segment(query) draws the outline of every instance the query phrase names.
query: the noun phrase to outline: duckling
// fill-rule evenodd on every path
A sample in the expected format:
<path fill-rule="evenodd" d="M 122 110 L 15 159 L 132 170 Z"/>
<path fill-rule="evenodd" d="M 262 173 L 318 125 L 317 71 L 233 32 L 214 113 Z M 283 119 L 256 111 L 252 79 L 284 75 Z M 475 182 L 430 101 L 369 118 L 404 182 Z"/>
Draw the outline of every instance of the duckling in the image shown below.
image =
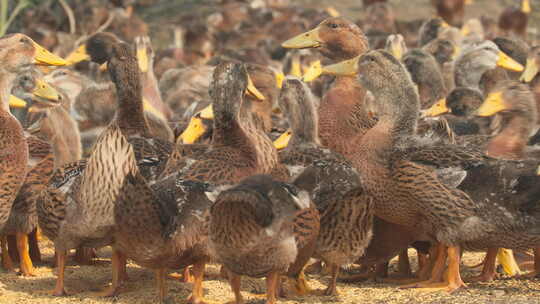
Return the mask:
<path fill-rule="evenodd" d="M 0 233 L 2 233 L 8 220 L 12 205 L 18 192 L 22 186 L 27 173 L 28 157 L 28 148 L 21 125 L 9 111 L 8 97 L 18 73 L 30 64 L 42 64 L 63 65 L 67 62 L 61 58 L 49 52 L 25 35 L 21 34 L 12 34 L 0 38 L 0 45 L 2 49 L 0 53 L 0 60 L 2 64 L 0 71 L 4 79 L 1 88 L 4 93 L 2 95 L 2 106 L 0 110 L 1 121 L 0 126 L 0 132 L 2 132 L 0 143 L 0 150 L 4 156 L 0 162 L 0 178 L 1 182 L 0 189 Z"/>
<path fill-rule="evenodd" d="M 314 202 L 321 215 L 321 225 L 314 256 L 321 259 L 331 267 L 332 278 L 323 294 L 328 295 L 336 295 L 336 282 L 339 272 L 340 266 L 354 261 L 363 254 L 371 239 L 372 233 L 373 211 L 372 200 L 362 191 L 358 174 L 351 164 L 340 155 L 320 146 L 317 134 L 317 115 L 313 99 L 307 87 L 300 80 L 292 78 L 284 82 L 279 102 L 281 107 L 287 115 L 291 125 L 293 134 L 286 148 L 279 153 L 280 161 L 288 167 L 290 172 L 294 176 L 294 184 L 310 192 Z M 296 282 L 302 287 L 302 282 Z M 300 171 L 299 175 L 294 171 Z"/>
<path fill-rule="evenodd" d="M 220 193 L 210 211 L 209 237 L 211 250 L 216 256 L 218 261 L 224 264 L 229 272 L 229 281 L 235 296 L 235 303 L 243 303 L 243 298 L 240 292 L 240 275 L 245 275 L 257 277 L 266 276 L 267 284 L 267 303 L 275 303 L 280 283 L 280 275 L 286 273 L 291 265 L 302 256 L 302 251 L 317 237 L 318 225 L 309 229 L 304 226 L 297 226 L 299 221 L 304 221 L 308 218 L 315 216 L 318 224 L 318 215 L 306 191 L 301 191 L 293 185 L 274 181 L 271 177 L 264 175 L 255 175 L 245 179 L 235 186 Z"/>

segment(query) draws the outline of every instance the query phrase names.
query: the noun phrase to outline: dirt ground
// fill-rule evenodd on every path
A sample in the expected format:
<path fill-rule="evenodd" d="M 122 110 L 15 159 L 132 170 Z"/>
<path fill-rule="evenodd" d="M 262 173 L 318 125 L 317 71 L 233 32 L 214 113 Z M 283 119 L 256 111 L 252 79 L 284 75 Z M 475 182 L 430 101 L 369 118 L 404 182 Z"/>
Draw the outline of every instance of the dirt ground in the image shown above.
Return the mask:
<path fill-rule="evenodd" d="M 41 241 L 44 264 L 36 267 L 36 277 L 25 278 L 13 273 L 0 272 L 0 303 L 34 304 L 43 303 L 57 303 L 61 304 L 76 303 L 96 304 L 115 303 L 156 303 L 157 299 L 153 271 L 132 264 L 128 266 L 129 281 L 120 295 L 114 298 L 101 298 L 92 294 L 108 284 L 111 278 L 110 259 L 110 250 L 106 248 L 98 252 L 100 258 L 94 266 L 79 266 L 69 265 L 66 269 L 66 289 L 70 295 L 66 297 L 52 297 L 44 294 L 45 290 L 53 289 L 56 277 L 51 266 L 53 255 L 52 243 L 48 241 Z M 467 288 L 450 295 L 445 292 L 427 292 L 411 289 L 398 289 L 396 285 L 371 281 L 351 284 L 339 283 L 338 290 L 340 295 L 336 297 L 310 296 L 287 299 L 280 299 L 278 303 L 374 303 L 465 303 L 500 304 L 506 303 L 519 304 L 540 303 L 540 280 L 504 278 L 490 283 L 470 283 Z M 204 284 L 205 296 L 209 303 L 226 303 L 234 298 L 226 280 L 218 278 L 219 267 L 210 264 L 207 268 L 207 278 Z M 264 303 L 260 296 L 266 291 L 264 280 L 243 277 L 242 291 L 248 303 Z M 171 303 L 184 303 L 191 290 L 191 284 L 170 279 L 168 284 Z M 308 275 L 311 288 L 320 289 L 325 288 L 328 276 Z M 483 253 L 465 253 L 463 261 L 464 265 L 476 265 L 481 261 Z M 463 265 L 462 276 L 466 278 L 478 273 Z M 412 266 L 416 269 L 416 258 L 411 249 L 410 253 Z M 394 271 L 396 261 L 392 261 L 391 267 Z"/>

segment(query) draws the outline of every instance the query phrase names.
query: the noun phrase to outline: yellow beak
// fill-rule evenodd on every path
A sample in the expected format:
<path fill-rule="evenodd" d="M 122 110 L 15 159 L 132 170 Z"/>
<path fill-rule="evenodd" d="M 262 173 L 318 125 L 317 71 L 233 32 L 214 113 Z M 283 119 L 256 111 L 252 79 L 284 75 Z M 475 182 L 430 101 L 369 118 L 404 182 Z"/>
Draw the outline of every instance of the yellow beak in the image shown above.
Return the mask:
<path fill-rule="evenodd" d="M 289 129 L 277 138 L 274 142 L 274 147 L 278 150 L 280 150 L 286 148 L 292 135 L 292 131 Z"/>
<path fill-rule="evenodd" d="M 147 51 L 146 47 L 144 45 L 140 45 L 143 47 L 137 47 L 137 51 L 136 53 L 139 67 L 142 73 L 143 72 L 144 73 L 148 71 L 149 67 L 149 65 Z"/>
<path fill-rule="evenodd" d="M 300 61 L 298 57 L 296 56 L 294 57 L 293 57 L 291 65 L 290 75 L 297 77 L 302 77 L 302 74 Z"/>
<path fill-rule="evenodd" d="M 438 103 L 433 104 L 430 108 L 422 112 L 422 117 L 434 117 L 439 116 L 446 113 L 450 113 L 451 109 L 447 107 L 446 100 L 447 99 L 442 99 L 437 102 Z"/>
<path fill-rule="evenodd" d="M 322 66 L 320 60 L 315 60 L 317 61 L 312 62 L 308 68 L 306 70 L 303 76 L 303 81 L 306 82 L 310 82 L 318 78 L 322 73 Z"/>
<path fill-rule="evenodd" d="M 335 17 L 339 17 L 340 15 L 340 14 L 334 7 L 330 6 L 325 9 L 325 10 L 330 16 Z"/>
<path fill-rule="evenodd" d="M 452 54 L 452 59 L 456 59 L 459 54 L 460 54 L 461 50 L 462 49 L 458 46 L 454 46 L 454 50 Z"/>
<path fill-rule="evenodd" d="M 530 0 L 523 0 L 522 2 L 521 11 L 526 14 L 528 14 L 532 11 L 531 8 L 530 4 Z"/>
<path fill-rule="evenodd" d="M 68 62 L 64 59 L 50 52 L 40 45 L 33 41 L 32 42 L 35 49 L 34 58 L 34 63 L 38 65 L 49 65 L 60 66 L 67 65 Z"/>
<path fill-rule="evenodd" d="M 396 43 L 392 43 L 390 47 L 390 51 L 391 53 L 396 59 L 401 60 L 403 55 L 403 49 L 401 45 L 401 44 Z"/>
<path fill-rule="evenodd" d="M 504 248 L 500 248 L 497 254 L 497 258 L 503 269 L 506 274 L 512 276 L 519 275 L 521 271 L 516 261 L 515 260 L 512 250 L 506 249 Z"/>
<path fill-rule="evenodd" d="M 316 28 L 307 32 L 298 35 L 282 43 L 282 47 L 285 48 L 299 49 L 306 48 L 315 48 L 321 46 L 321 40 L 319 36 L 319 27 Z"/>
<path fill-rule="evenodd" d="M 494 92 L 489 94 L 485 101 L 483 103 L 478 109 L 476 115 L 485 117 L 494 115 L 497 113 L 506 109 L 502 96 L 502 92 L 498 91 L 500 92 Z"/>
<path fill-rule="evenodd" d="M 357 56 L 357 57 L 347 60 L 334 64 L 327 66 L 322 67 L 322 73 L 325 74 L 331 75 L 348 76 L 353 76 L 357 74 L 358 73 L 357 68 L 358 63 L 360 56 Z"/>
<path fill-rule="evenodd" d="M 540 70 L 538 65 L 535 59 L 528 58 L 526 64 L 525 70 L 524 71 L 520 77 L 520 81 L 528 82 L 532 81 L 539 71 Z"/>
<path fill-rule="evenodd" d="M 282 86 L 285 76 L 282 72 L 276 72 L 275 74 L 276 84 L 277 88 L 282 88 Z"/>
<path fill-rule="evenodd" d="M 205 133 L 207 129 L 203 122 L 202 118 L 198 117 L 192 117 L 188 126 L 180 136 L 180 138 L 183 144 L 192 144 L 198 139 Z"/>
<path fill-rule="evenodd" d="M 157 117 L 163 120 L 167 121 L 166 117 L 164 116 L 162 112 L 155 108 L 147 99 L 143 97 L 143 107 L 144 111 L 151 113 Z"/>
<path fill-rule="evenodd" d="M 506 54 L 504 52 L 500 51 L 498 54 L 497 66 L 504 68 L 508 70 L 519 72 L 522 72 L 525 68 L 519 63 L 510 57 Z"/>
<path fill-rule="evenodd" d="M 34 90 L 33 89 L 32 94 L 36 96 L 47 100 L 52 101 L 58 102 L 61 99 L 59 94 L 55 88 L 54 88 L 42 79 L 37 79 L 36 82 L 36 86 Z"/>
<path fill-rule="evenodd" d="M 104 63 L 99 66 L 99 70 L 103 72 L 107 70 L 108 68 L 108 62 L 106 62 Z"/>
<path fill-rule="evenodd" d="M 15 108 L 25 108 L 27 105 L 26 101 L 23 100 L 13 95 L 10 95 L 9 98 L 9 106 Z"/>
<path fill-rule="evenodd" d="M 260 101 L 266 100 L 263 94 L 255 87 L 251 79 L 248 74 L 248 85 L 246 91 L 247 94 L 250 95 Z"/>
<path fill-rule="evenodd" d="M 471 31 L 469 27 L 470 26 L 464 25 L 463 25 L 461 29 L 461 33 L 463 36 L 467 36 Z"/>
<path fill-rule="evenodd" d="M 199 116 L 204 119 L 214 119 L 213 108 L 212 109 L 212 104 L 209 105 L 199 112 L 200 115 Z"/>
<path fill-rule="evenodd" d="M 87 45 L 83 44 L 76 49 L 67 56 L 66 60 L 68 64 L 72 65 L 85 60 L 90 60 L 90 58 L 86 51 L 86 46 Z"/>
<path fill-rule="evenodd" d="M 465 0 L 465 5 L 470 5 L 475 1 L 472 0 Z"/>

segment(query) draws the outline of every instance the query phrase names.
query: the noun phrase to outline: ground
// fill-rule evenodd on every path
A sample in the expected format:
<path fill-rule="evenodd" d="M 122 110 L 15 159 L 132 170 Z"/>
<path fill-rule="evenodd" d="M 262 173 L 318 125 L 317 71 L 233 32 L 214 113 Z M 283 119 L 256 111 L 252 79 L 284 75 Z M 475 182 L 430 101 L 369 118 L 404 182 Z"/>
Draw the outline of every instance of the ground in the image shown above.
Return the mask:
<path fill-rule="evenodd" d="M 40 292 L 54 288 L 55 278 L 54 269 L 50 267 L 53 255 L 52 244 L 48 241 L 41 241 L 45 264 L 37 267 L 37 276 L 28 278 L 0 271 L 0 303 L 34 304 L 43 303 L 56 303 L 60 304 L 75 303 L 95 304 L 116 303 L 157 303 L 153 271 L 129 264 L 128 271 L 130 281 L 126 284 L 124 292 L 114 298 L 101 298 L 91 294 L 110 282 L 110 249 L 100 249 L 98 264 L 91 266 L 76 266 L 72 264 L 66 268 L 66 290 L 72 295 L 65 297 L 50 297 Z M 391 284 L 369 282 L 349 284 L 339 283 L 338 288 L 340 295 L 336 297 L 311 296 L 288 299 L 280 299 L 278 303 L 363 303 L 367 304 L 390 303 L 468 303 L 497 304 L 510 303 L 515 304 L 540 303 L 540 280 L 504 278 L 491 283 L 470 283 L 468 288 L 452 294 L 444 292 L 428 293 L 412 289 L 402 290 Z M 219 268 L 215 265 L 209 265 L 207 269 L 208 279 L 204 282 L 205 296 L 209 303 L 225 303 L 233 299 L 227 280 L 217 279 Z M 242 291 L 248 303 L 265 303 L 254 295 L 265 293 L 265 284 L 263 279 L 253 279 L 244 277 Z M 191 290 L 191 283 L 182 283 L 177 280 L 168 280 L 169 292 L 171 303 L 184 303 Z M 329 277 L 309 274 L 308 278 L 312 288 L 323 289 Z M 474 265 L 480 263 L 483 253 L 465 253 L 463 261 L 465 265 Z M 467 266 L 463 266 L 462 276 L 466 278 L 474 274 Z M 412 263 L 416 268 L 416 258 L 411 249 Z M 394 260 L 391 268 L 395 267 Z"/>

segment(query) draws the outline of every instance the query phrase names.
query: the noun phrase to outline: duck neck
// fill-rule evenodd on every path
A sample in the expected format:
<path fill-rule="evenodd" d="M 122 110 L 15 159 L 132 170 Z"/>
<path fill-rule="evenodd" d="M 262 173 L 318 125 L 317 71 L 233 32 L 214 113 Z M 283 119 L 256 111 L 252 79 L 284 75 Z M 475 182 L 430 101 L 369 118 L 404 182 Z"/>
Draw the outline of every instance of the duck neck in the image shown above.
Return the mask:
<path fill-rule="evenodd" d="M 524 158 L 525 148 L 534 123 L 533 119 L 525 115 L 520 115 L 511 118 L 500 133 L 490 140 L 487 147 L 486 152 L 491 157 L 506 159 L 520 159 Z"/>
<path fill-rule="evenodd" d="M 214 125 L 213 129 L 212 140 L 212 145 L 235 145 L 247 137 L 240 123 L 240 114 L 236 109 L 236 105 L 231 104 L 231 102 L 238 102 L 233 100 L 238 100 L 242 98 L 240 95 L 235 97 L 239 99 L 229 99 L 228 101 L 213 103 L 213 107 L 214 117 L 213 121 Z"/>
<path fill-rule="evenodd" d="M 117 74 L 126 74 L 124 75 L 118 75 L 117 78 L 128 80 L 125 82 L 115 83 L 118 101 L 117 118 L 118 125 L 122 131 L 126 136 L 137 135 L 145 137 L 151 137 L 149 130 L 148 123 L 144 114 L 141 88 L 140 73 L 131 69 L 129 65 L 125 65 L 127 66 L 118 68 Z"/>
<path fill-rule="evenodd" d="M 290 146 L 293 147 L 304 144 L 320 145 L 320 142 L 318 134 L 318 116 L 316 111 L 312 105 L 307 103 L 311 102 L 307 100 L 299 101 L 294 112 L 294 117 L 290 117 L 289 121 L 291 125 L 292 129 L 292 137 L 290 141 Z"/>
<path fill-rule="evenodd" d="M 3 71 L 0 70 L 0 103 L 1 101 L 0 110 L 1 112 L 10 113 L 9 106 L 9 97 L 11 93 L 12 88 L 12 84 L 15 80 L 16 76 L 16 74 Z"/>

